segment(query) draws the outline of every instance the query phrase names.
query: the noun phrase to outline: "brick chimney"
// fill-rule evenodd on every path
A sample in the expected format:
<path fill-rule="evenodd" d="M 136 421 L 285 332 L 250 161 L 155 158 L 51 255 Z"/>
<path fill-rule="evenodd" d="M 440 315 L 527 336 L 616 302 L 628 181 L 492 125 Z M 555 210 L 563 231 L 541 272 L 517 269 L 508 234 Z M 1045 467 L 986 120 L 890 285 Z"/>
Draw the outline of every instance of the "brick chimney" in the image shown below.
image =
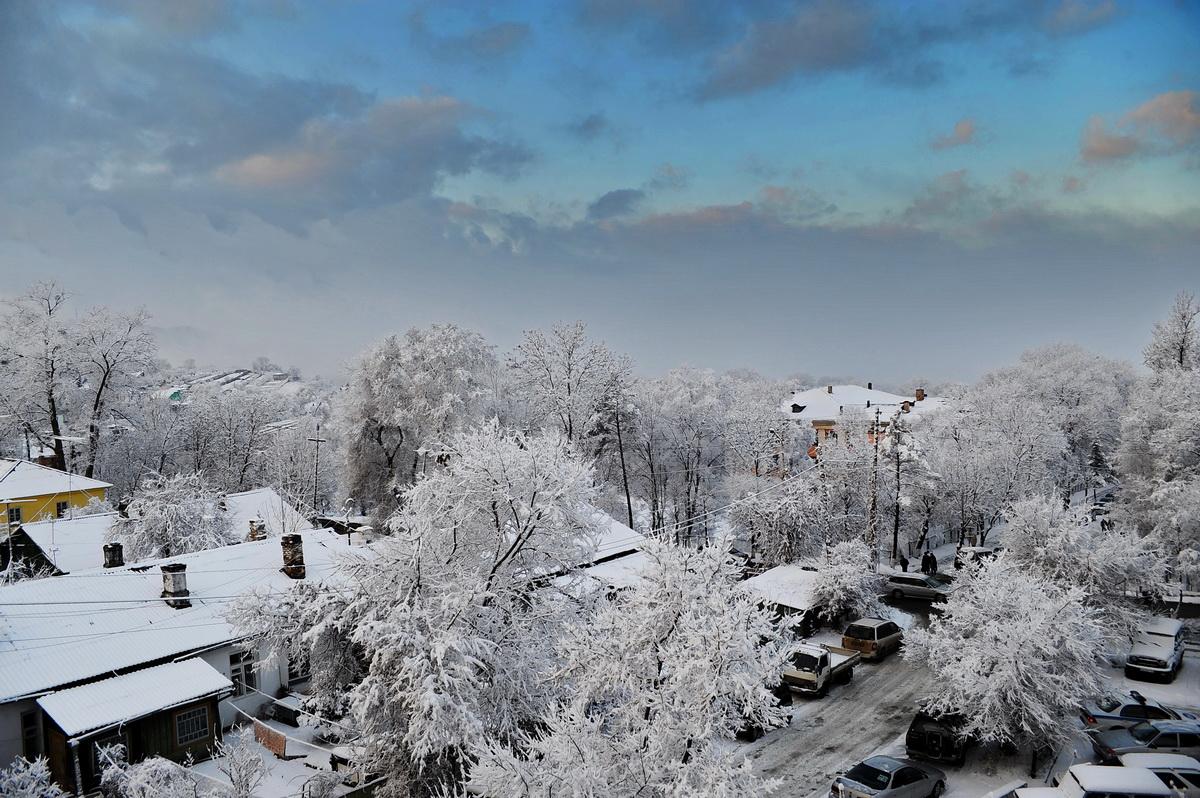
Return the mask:
<path fill-rule="evenodd" d="M 246 539 L 248 541 L 258 541 L 267 538 L 267 531 L 265 521 L 256 519 L 249 520 L 249 532 Z"/>
<path fill-rule="evenodd" d="M 104 568 L 110 568 L 120 567 L 124 565 L 122 544 L 118 542 L 107 543 L 103 546 Z"/>
<path fill-rule="evenodd" d="M 917 402 L 923 401 L 926 397 L 925 391 L 923 387 L 918 387 L 915 391 L 915 398 Z"/>
<path fill-rule="evenodd" d="M 833 387 L 834 386 L 831 385 L 827 386 L 827 393 L 832 395 L 833 391 Z"/>
<path fill-rule="evenodd" d="M 302 537 L 298 534 L 290 534 L 282 536 L 281 541 L 283 560 L 282 573 L 293 579 L 304 579 L 306 574 L 303 553 Z"/>
<path fill-rule="evenodd" d="M 162 597 L 166 599 L 166 603 L 173 608 L 178 609 L 191 607 L 187 585 L 185 563 L 171 563 L 160 566 L 163 578 L 163 588 Z"/>

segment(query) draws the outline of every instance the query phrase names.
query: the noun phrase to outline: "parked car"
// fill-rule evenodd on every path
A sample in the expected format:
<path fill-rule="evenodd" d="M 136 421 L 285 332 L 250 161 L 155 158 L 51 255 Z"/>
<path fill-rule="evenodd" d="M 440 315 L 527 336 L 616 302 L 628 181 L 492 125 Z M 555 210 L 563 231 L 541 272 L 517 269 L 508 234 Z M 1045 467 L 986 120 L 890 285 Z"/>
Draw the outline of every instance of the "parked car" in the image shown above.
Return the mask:
<path fill-rule="evenodd" d="M 1131 691 L 1127 694 L 1109 693 L 1081 707 L 1080 717 L 1086 728 L 1104 731 L 1121 728 L 1127 728 L 1144 720 L 1181 720 L 1196 721 L 1200 719 L 1191 713 L 1165 706 L 1154 700 L 1147 698 L 1137 691 Z"/>
<path fill-rule="evenodd" d="M 1183 755 L 1159 753 L 1137 753 L 1122 755 L 1118 758 L 1122 766 L 1144 768 L 1152 772 L 1178 795 L 1187 798 L 1200 798 L 1200 762 L 1195 758 Z"/>
<path fill-rule="evenodd" d="M 1184 632 L 1182 623 L 1175 619 L 1156 617 L 1141 625 L 1126 660 L 1125 671 L 1126 676 L 1133 678 L 1173 681 L 1183 664 L 1184 646 Z"/>
<path fill-rule="evenodd" d="M 886 588 L 892 599 L 912 598 L 936 601 L 945 601 L 954 588 L 950 579 L 941 574 L 933 574 L 929 575 L 905 573 L 891 574 L 887 581 Z"/>
<path fill-rule="evenodd" d="M 830 798 L 937 798 L 945 791 L 945 774 L 933 766 L 886 756 L 872 756 L 837 777 L 830 789 Z"/>
<path fill-rule="evenodd" d="M 876 661 L 881 660 L 889 653 L 900 650 L 904 633 L 896 623 L 878 618 L 864 618 L 855 621 L 848 626 L 842 636 L 842 647 L 860 652 L 863 659 Z"/>
<path fill-rule="evenodd" d="M 793 694 L 786 684 L 781 683 L 772 689 L 774 695 L 780 706 L 785 708 L 787 722 L 790 722 L 792 716 Z M 746 723 L 735 732 L 735 737 L 745 742 L 753 742 L 762 737 L 769 729 L 756 724 Z"/>
<path fill-rule="evenodd" d="M 858 652 L 835 646 L 806 644 L 799 645 L 793 657 L 790 667 L 785 667 L 782 674 L 782 682 L 793 690 L 822 697 L 827 694 L 830 685 L 836 682 L 847 683 L 852 680 L 854 667 L 861 659 Z"/>
<path fill-rule="evenodd" d="M 1174 753 L 1195 757 L 1200 756 L 1200 723 L 1174 720 L 1155 720 L 1141 722 L 1127 729 L 1116 729 L 1104 732 L 1089 732 L 1094 750 L 1102 762 L 1114 763 L 1120 755 L 1130 753 Z"/>
<path fill-rule="evenodd" d="M 1173 798 L 1173 793 L 1155 774 L 1145 768 L 1086 765 L 1073 765 L 1058 781 L 1058 790 L 1064 798 Z"/>
<path fill-rule="evenodd" d="M 1014 781 L 986 793 L 980 798 L 1017 798 L 1021 789 L 1027 787 L 1027 782 L 1023 781 Z"/>
<path fill-rule="evenodd" d="M 911 722 L 905 738 L 906 752 L 909 757 L 960 765 L 964 762 L 967 750 L 972 742 L 961 732 L 964 720 L 960 717 L 953 715 L 944 715 L 937 717 L 919 711 Z"/>

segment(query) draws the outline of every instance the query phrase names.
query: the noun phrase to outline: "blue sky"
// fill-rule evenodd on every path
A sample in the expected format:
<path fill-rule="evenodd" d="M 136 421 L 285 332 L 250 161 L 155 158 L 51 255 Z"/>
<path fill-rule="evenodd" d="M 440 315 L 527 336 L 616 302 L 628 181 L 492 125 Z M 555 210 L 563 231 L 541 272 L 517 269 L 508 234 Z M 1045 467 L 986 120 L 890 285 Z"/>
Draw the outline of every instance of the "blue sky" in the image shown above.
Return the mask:
<path fill-rule="evenodd" d="M 416 324 L 449 320 L 479 329 L 504 349 L 526 328 L 578 317 L 652 373 L 680 363 L 791 372 L 970 378 L 1039 343 L 1065 339 L 1133 360 L 1175 291 L 1200 286 L 1200 3 L 1111 0 L 1030 0 L 963 2 L 608 0 L 544 3 L 288 2 L 284 0 L 115 0 L 51 3 L 16 1 L 0 7 L 0 100 L 10 111 L 0 133 L 0 267 L 6 292 L 38 277 L 55 276 L 86 302 L 148 306 L 161 326 L 164 354 L 233 366 L 260 354 L 329 373 L 375 337 Z"/>

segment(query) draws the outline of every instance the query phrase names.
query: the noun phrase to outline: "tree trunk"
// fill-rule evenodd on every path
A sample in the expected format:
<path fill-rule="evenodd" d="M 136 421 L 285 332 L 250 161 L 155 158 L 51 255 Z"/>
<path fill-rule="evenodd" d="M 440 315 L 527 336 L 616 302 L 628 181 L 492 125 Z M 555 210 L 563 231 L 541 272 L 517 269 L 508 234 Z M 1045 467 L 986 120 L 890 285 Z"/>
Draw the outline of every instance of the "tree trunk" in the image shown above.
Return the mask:
<path fill-rule="evenodd" d="M 620 411 L 618 410 L 615 415 L 616 429 L 619 458 L 627 508 L 628 525 L 632 529 L 634 524 L 628 476 L 622 438 Z"/>

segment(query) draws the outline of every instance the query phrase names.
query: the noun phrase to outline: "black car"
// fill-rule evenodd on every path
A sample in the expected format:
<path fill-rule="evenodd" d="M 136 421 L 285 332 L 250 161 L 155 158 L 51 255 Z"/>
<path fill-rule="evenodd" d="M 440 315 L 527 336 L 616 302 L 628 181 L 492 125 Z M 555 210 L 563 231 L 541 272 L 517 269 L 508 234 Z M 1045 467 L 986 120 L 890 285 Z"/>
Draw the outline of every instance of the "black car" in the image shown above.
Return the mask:
<path fill-rule="evenodd" d="M 942 715 L 937 717 L 920 710 L 913 719 L 906 735 L 906 751 L 908 757 L 960 765 L 965 761 L 966 752 L 972 742 L 962 731 L 965 719 L 955 715 Z"/>

